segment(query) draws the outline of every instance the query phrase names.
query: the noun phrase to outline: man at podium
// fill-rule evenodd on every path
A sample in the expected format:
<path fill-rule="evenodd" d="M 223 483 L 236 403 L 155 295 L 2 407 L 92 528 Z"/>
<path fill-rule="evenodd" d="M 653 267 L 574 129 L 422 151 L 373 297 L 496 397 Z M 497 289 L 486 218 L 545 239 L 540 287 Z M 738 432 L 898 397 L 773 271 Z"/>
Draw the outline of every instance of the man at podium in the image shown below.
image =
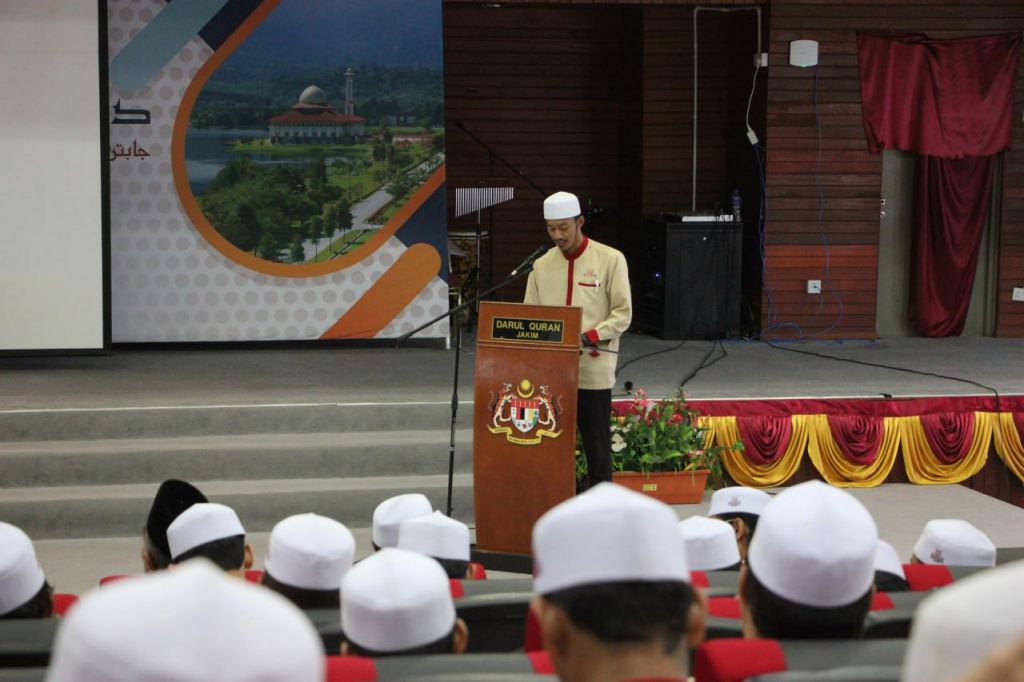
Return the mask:
<path fill-rule="evenodd" d="M 610 434 L 611 390 L 614 385 L 619 338 L 629 327 L 632 315 L 630 288 L 626 261 L 622 253 L 604 244 L 591 240 L 582 233 L 584 222 L 578 198 L 571 193 L 558 192 L 545 199 L 543 209 L 548 233 L 556 246 L 535 261 L 527 283 L 524 304 L 572 306 L 582 308 L 582 325 L 577 414 L 577 425 L 580 431 L 589 472 L 588 487 L 611 479 L 612 470 Z"/>

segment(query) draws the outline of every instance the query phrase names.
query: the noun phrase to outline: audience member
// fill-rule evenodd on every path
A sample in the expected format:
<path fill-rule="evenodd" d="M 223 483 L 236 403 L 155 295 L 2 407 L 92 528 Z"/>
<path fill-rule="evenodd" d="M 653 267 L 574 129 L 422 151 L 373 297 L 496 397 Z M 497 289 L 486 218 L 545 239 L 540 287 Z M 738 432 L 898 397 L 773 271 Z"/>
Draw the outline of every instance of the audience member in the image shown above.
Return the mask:
<path fill-rule="evenodd" d="M 287 600 L 262 588 L 229 578 L 205 560 L 196 560 L 173 570 L 115 583 L 88 594 L 70 611 L 56 638 L 47 682 L 253 682 L 319 682 L 324 679 L 323 649 L 318 635 L 306 617 Z"/>
<path fill-rule="evenodd" d="M 968 522 L 960 519 L 934 519 L 926 524 L 914 547 L 911 562 L 936 565 L 988 567 L 995 566 L 996 549 L 993 543 L 984 533 Z"/>
<path fill-rule="evenodd" d="M 941 682 L 953 679 L 971 670 L 1003 645 L 1010 645 L 1024 636 L 1024 565 L 1023 560 L 974 574 L 936 591 L 922 602 L 915 613 L 901 679 L 905 682 Z"/>
<path fill-rule="evenodd" d="M 355 540 L 349 529 L 335 520 L 312 513 L 291 516 L 277 523 L 271 533 L 261 582 L 265 586 L 287 598 L 302 609 L 338 609 L 340 605 L 340 588 L 342 579 L 352 566 L 355 550 Z"/>
<path fill-rule="evenodd" d="M 342 654 L 374 657 L 420 655 L 439 653 L 463 653 L 468 641 L 468 631 L 464 620 L 457 618 L 447 576 L 436 560 L 420 554 L 393 548 L 385 548 L 357 563 L 343 579 L 341 589 L 341 624 L 345 639 L 340 650 Z"/>
<path fill-rule="evenodd" d="M 0 619 L 31 619 L 48 618 L 53 615 L 53 591 L 46 579 L 43 571 L 38 562 L 33 545 L 30 539 L 19 527 L 0 521 Z"/>
<path fill-rule="evenodd" d="M 850 494 L 819 481 L 810 481 L 784 490 L 765 508 L 758 524 L 758 530 L 750 545 L 746 565 L 740 572 L 739 596 L 745 636 L 784 639 L 811 639 L 852 638 L 860 636 L 873 594 L 874 567 L 878 538 L 876 525 L 867 509 Z"/>
<path fill-rule="evenodd" d="M 879 540 L 875 560 L 875 591 L 887 593 L 909 591 L 909 587 L 899 555 L 893 546 L 883 540 Z"/>
<path fill-rule="evenodd" d="M 741 563 L 736 537 L 733 527 L 725 521 L 698 516 L 694 516 L 679 522 L 678 531 L 684 542 L 687 560 L 691 570 L 709 571 L 718 570 L 739 570 Z"/>
<path fill-rule="evenodd" d="M 772 498 L 765 492 L 757 489 L 739 486 L 734 486 L 715 491 L 712 496 L 708 513 L 709 517 L 728 522 L 733 527 L 741 559 L 745 561 L 750 542 L 754 536 L 760 514 Z"/>
<path fill-rule="evenodd" d="M 467 525 L 444 515 L 438 510 L 430 514 L 407 519 L 401 523 L 397 548 L 416 552 L 429 556 L 438 561 L 445 570 L 450 579 L 469 579 L 470 541 L 470 533 Z"/>
<path fill-rule="evenodd" d="M 428 498 L 420 493 L 411 493 L 391 497 L 381 502 L 374 510 L 372 524 L 372 542 L 374 551 L 387 547 L 398 547 L 400 524 L 407 519 L 430 514 L 433 510 Z"/>
<path fill-rule="evenodd" d="M 611 483 L 602 483 L 552 509 L 539 519 L 532 530 L 535 562 L 534 598 L 530 606 L 538 621 L 544 645 L 562 682 L 595 682 L 648 679 L 686 680 L 688 672 L 688 652 L 704 639 L 705 605 L 703 595 L 691 588 L 684 545 L 679 540 L 676 513 L 666 505 Z"/>
<path fill-rule="evenodd" d="M 208 502 L 207 498 L 194 486 L 187 482 L 176 479 L 168 479 L 161 484 L 153 500 L 142 535 L 143 539 L 142 558 L 143 568 L 146 573 L 167 568 L 172 563 L 167 537 L 167 528 L 181 513 L 194 504 Z"/>
<path fill-rule="evenodd" d="M 205 557 L 222 569 L 239 577 L 244 577 L 244 570 L 253 567 L 253 556 L 251 546 L 245 542 L 245 531 L 234 510 L 227 506 L 215 503 L 196 503 L 183 512 L 168 526 L 167 535 L 173 564 L 178 564 L 195 557 Z"/>

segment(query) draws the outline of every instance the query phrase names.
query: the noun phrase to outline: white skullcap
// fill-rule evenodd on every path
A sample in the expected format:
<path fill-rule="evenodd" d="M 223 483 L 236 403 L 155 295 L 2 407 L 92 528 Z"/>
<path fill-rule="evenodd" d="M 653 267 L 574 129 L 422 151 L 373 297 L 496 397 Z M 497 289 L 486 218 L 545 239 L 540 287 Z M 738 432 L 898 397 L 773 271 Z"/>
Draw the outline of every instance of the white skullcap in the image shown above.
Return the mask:
<path fill-rule="evenodd" d="M 416 552 L 440 559 L 448 559 L 462 561 L 470 561 L 470 533 L 467 525 L 449 517 L 436 510 L 432 514 L 407 519 L 401 523 L 398 544 L 398 548 Z"/>
<path fill-rule="evenodd" d="M 960 519 L 936 519 L 928 522 L 914 546 L 913 553 L 922 563 L 952 566 L 968 566 L 991 567 L 995 565 L 996 547 L 984 533 L 968 522 Z"/>
<path fill-rule="evenodd" d="M 283 597 L 263 588 L 229 577 L 204 559 L 195 559 L 172 571 L 162 571 L 134 579 L 117 582 L 85 595 L 68 614 L 57 634 L 51 664 L 46 678 L 48 682 L 249 682 L 318 682 L 324 679 L 324 652 L 319 636 L 306 616 Z"/>
<path fill-rule="evenodd" d="M 0 616 L 8 613 L 22 606 L 38 593 L 45 583 L 45 576 L 38 562 L 31 540 L 19 527 L 0 521 Z"/>
<path fill-rule="evenodd" d="M 544 217 L 545 220 L 554 220 L 572 218 L 581 215 L 580 203 L 576 195 L 564 191 L 560 191 L 547 197 L 543 203 Z"/>
<path fill-rule="evenodd" d="M 939 590 L 925 599 L 915 611 L 901 678 L 902 682 L 939 682 L 959 677 L 978 663 L 993 649 L 1024 634 L 1024 589 L 1024 561 L 1017 561 L 969 576 Z"/>
<path fill-rule="evenodd" d="M 345 638 L 360 647 L 377 652 L 394 652 L 419 647 L 439 640 L 451 633 L 457 620 L 447 575 L 437 561 L 421 554 L 393 548 L 385 548 L 356 564 L 343 580 L 341 590 L 341 623 Z"/>
<path fill-rule="evenodd" d="M 372 531 L 372 541 L 380 548 L 397 546 L 399 539 L 399 531 L 401 523 L 407 519 L 430 514 L 433 509 L 427 497 L 420 493 L 413 493 L 399 495 L 386 499 L 377 506 L 373 514 Z"/>
<path fill-rule="evenodd" d="M 805 606 L 828 608 L 850 604 L 865 595 L 873 585 L 878 536 L 876 526 L 868 510 L 851 494 L 818 481 L 810 481 L 792 487 L 778 494 L 762 513 L 748 552 L 748 568 L 763 586 L 780 597 Z"/>
<path fill-rule="evenodd" d="M 180 514 L 167 528 L 167 538 L 173 560 L 190 550 L 208 542 L 245 534 L 245 531 L 237 515 L 233 509 L 222 504 L 212 503 L 196 503 Z"/>
<path fill-rule="evenodd" d="M 580 585 L 633 581 L 689 581 L 689 568 L 684 547 L 675 528 L 679 518 L 670 507 L 645 495 L 639 494 L 613 483 L 601 483 L 586 492 L 559 504 L 543 515 L 535 524 L 532 535 L 535 565 L 534 590 L 541 595 Z"/>
<path fill-rule="evenodd" d="M 759 516 L 766 505 L 771 501 L 772 497 L 763 491 L 753 488 L 738 486 L 719 489 L 712 494 L 707 516 L 712 517 L 725 514 L 745 513 Z"/>
<path fill-rule="evenodd" d="M 687 561 L 691 570 L 699 570 L 703 571 L 716 570 L 734 566 L 741 560 L 733 527 L 724 521 L 698 516 L 694 516 L 678 522 L 678 531 L 684 542 Z"/>
<path fill-rule="evenodd" d="M 355 540 L 349 529 L 335 520 L 312 513 L 289 516 L 275 525 L 271 533 L 265 565 L 266 572 L 278 582 L 297 588 L 316 590 L 339 589 L 343 577 L 352 566 L 355 550 Z"/>
<path fill-rule="evenodd" d="M 879 539 L 877 547 L 875 562 L 875 570 L 885 572 L 896 575 L 905 580 L 906 578 L 901 560 L 897 552 L 893 546 L 887 542 Z"/>

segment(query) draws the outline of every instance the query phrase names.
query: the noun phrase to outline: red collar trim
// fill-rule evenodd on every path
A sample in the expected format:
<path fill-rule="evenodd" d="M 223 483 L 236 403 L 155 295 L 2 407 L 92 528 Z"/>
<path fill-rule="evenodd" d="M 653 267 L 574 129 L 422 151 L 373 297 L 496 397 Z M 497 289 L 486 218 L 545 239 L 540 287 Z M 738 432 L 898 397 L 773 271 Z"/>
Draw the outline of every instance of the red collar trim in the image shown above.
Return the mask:
<path fill-rule="evenodd" d="M 589 243 L 589 238 L 585 236 L 581 244 L 577 250 L 571 255 L 564 252 L 561 254 L 567 259 L 565 260 L 573 261 L 580 257 L 586 249 Z"/>

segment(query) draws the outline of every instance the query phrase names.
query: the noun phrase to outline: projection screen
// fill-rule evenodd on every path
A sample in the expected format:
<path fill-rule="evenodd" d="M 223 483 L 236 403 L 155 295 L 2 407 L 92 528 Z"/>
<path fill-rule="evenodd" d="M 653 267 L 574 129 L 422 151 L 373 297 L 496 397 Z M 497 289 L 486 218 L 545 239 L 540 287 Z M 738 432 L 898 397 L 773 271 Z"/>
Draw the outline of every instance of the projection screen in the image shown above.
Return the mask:
<path fill-rule="evenodd" d="M 100 105 L 106 91 L 105 50 L 101 60 L 100 45 L 105 42 L 105 3 L 76 0 L 4 0 L 0 5 L 0 135 L 3 141 L 0 165 L 0 353 L 27 352 L 98 351 L 109 347 L 107 261 L 104 159 L 106 116 Z"/>

